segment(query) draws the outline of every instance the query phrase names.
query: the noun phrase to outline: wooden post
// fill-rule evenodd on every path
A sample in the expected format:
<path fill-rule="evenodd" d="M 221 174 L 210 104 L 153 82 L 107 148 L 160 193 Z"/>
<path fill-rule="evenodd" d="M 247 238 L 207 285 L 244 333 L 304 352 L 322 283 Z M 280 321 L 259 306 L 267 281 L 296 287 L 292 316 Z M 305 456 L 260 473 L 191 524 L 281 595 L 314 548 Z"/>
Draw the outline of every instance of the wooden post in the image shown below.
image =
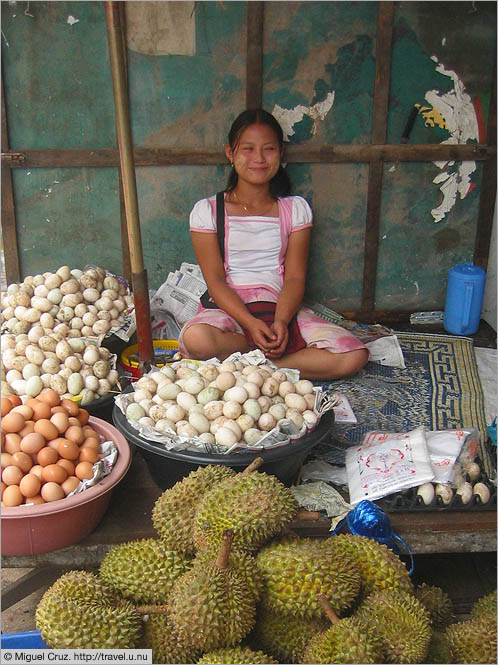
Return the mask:
<path fill-rule="evenodd" d="M 263 64 L 263 38 L 264 16 L 264 2 L 259 1 L 247 2 L 247 35 L 246 58 L 246 108 L 260 108 L 262 105 L 262 86 Z"/>
<path fill-rule="evenodd" d="M 133 150 L 132 144 L 125 67 L 123 55 L 123 41 L 121 25 L 121 13 L 120 2 L 108 1 L 105 4 L 105 11 L 114 94 L 116 129 L 118 144 L 128 236 L 137 328 L 137 337 L 140 373 L 149 368 L 153 355 L 153 350 L 147 277 L 144 267 L 140 230 Z"/>

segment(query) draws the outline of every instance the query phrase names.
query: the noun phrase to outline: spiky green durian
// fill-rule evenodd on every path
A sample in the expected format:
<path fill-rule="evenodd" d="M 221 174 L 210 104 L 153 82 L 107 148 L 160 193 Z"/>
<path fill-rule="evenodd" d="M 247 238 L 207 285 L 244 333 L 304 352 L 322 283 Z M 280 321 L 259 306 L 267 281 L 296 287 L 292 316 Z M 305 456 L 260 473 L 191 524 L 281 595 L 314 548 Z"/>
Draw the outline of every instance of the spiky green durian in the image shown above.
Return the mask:
<path fill-rule="evenodd" d="M 186 646 L 173 629 L 167 615 L 159 614 L 149 615 L 149 617 L 144 623 L 144 633 L 141 648 L 152 649 L 152 657 L 153 663 L 162 664 L 184 664 L 195 663 L 201 651 Z"/>
<path fill-rule="evenodd" d="M 453 604 L 448 594 L 440 587 L 429 585 L 422 583 L 415 590 L 415 595 L 426 608 L 428 610 L 432 625 L 435 630 L 444 628 L 454 621 L 454 617 Z"/>
<path fill-rule="evenodd" d="M 258 608 L 256 624 L 251 634 L 250 641 L 253 648 L 260 649 L 276 658 L 280 663 L 303 663 L 304 651 L 313 636 L 327 629 L 331 625 L 327 620 L 319 619 L 309 619 L 305 621 L 288 615 L 274 613 L 263 607 Z"/>
<path fill-rule="evenodd" d="M 228 566 L 228 561 L 232 534 L 226 533 L 222 538 L 219 556 L 213 564 L 195 566 L 175 581 L 169 600 L 169 617 L 172 625 L 186 645 L 206 651 L 236 645 L 249 633 L 255 622 L 255 605 L 254 597 L 249 591 L 243 577 L 237 569 Z"/>
<path fill-rule="evenodd" d="M 414 589 L 409 572 L 404 563 L 396 553 L 385 545 L 373 539 L 358 535 L 340 534 L 319 541 L 320 545 L 332 555 L 338 557 L 342 555 L 348 555 L 354 562 L 360 572 L 361 580 L 361 598 L 365 598 L 370 594 L 377 591 L 398 589 L 414 594 Z"/>
<path fill-rule="evenodd" d="M 386 663 L 423 663 L 427 656 L 432 631 L 428 612 L 424 605 L 412 594 L 404 591 L 395 590 L 391 591 L 381 591 L 370 594 L 362 603 L 354 616 L 371 625 L 382 640 Z"/>
<path fill-rule="evenodd" d="M 478 599 L 473 606 L 470 613 L 470 618 L 475 619 L 483 617 L 487 617 L 496 620 L 498 612 L 497 611 L 497 590 L 495 589 L 494 591 Z"/>
<path fill-rule="evenodd" d="M 209 465 L 205 467 L 200 467 L 178 482 L 173 487 L 166 490 L 159 496 L 154 505 L 152 513 L 153 525 L 163 542 L 166 549 L 182 552 L 194 556 L 196 549 L 193 539 L 193 521 L 198 504 L 201 498 L 205 493 L 222 480 L 235 475 L 235 471 L 229 467 L 221 465 Z"/>
<path fill-rule="evenodd" d="M 299 507 L 297 501 L 289 490 L 275 477 L 262 472 L 243 472 L 222 481 L 203 496 L 196 513 L 194 539 L 199 549 L 219 546 L 222 534 L 227 528 L 234 532 L 234 550 L 252 553 L 256 551 L 267 541 L 281 532 L 287 523 L 294 519 Z"/>
<path fill-rule="evenodd" d="M 425 663 L 430 664 L 445 664 L 452 663 L 452 660 L 447 637 L 445 631 L 433 630 Z"/>
<path fill-rule="evenodd" d="M 166 550 L 161 540 L 152 538 L 148 538 L 119 544 L 111 549 L 105 556 L 101 563 L 99 574 L 102 579 L 124 597 L 139 603 L 161 604 L 166 602 L 174 580 L 191 567 L 191 560 L 181 553 L 176 551 Z"/>
<path fill-rule="evenodd" d="M 278 613 L 292 615 L 296 617 L 318 619 L 323 617 L 323 611 L 317 596 L 318 592 L 325 594 L 336 612 L 340 615 L 355 602 L 360 590 L 360 573 L 348 557 L 334 557 L 319 545 L 319 541 L 305 538 L 284 537 L 273 541 L 262 548 L 256 556 L 256 561 L 263 575 L 265 583 L 263 603 L 266 608 Z"/>
<path fill-rule="evenodd" d="M 302 663 L 333 663 L 337 664 L 348 663 L 383 663 L 383 648 L 382 641 L 369 626 L 357 617 L 353 616 L 341 619 L 326 630 L 313 636 L 305 649 Z"/>
<path fill-rule="evenodd" d="M 266 664 L 271 665 L 278 662 L 261 651 L 255 651 L 248 647 L 237 646 L 239 647 L 223 648 L 205 653 L 196 663 L 208 665 L 229 664 Z"/>
<path fill-rule="evenodd" d="M 458 622 L 447 627 L 446 631 L 450 652 L 454 663 L 497 663 L 497 632 L 496 619 L 492 619 L 487 617 L 482 617 L 466 621 Z"/>
<path fill-rule="evenodd" d="M 256 603 L 260 600 L 264 585 L 264 581 L 258 568 L 254 557 L 243 552 L 231 551 L 229 556 L 228 565 L 238 570 L 248 588 Z M 216 551 L 206 550 L 200 550 L 197 554 L 193 561 L 194 566 L 200 565 L 202 566 L 214 562 L 217 556 Z"/>
<path fill-rule="evenodd" d="M 35 615 L 36 625 L 48 646 L 58 649 L 103 649 L 136 648 L 142 631 L 142 616 L 128 600 L 116 599 L 116 593 L 94 575 L 80 571 L 71 571 L 57 580 L 44 594 L 37 606 Z"/>

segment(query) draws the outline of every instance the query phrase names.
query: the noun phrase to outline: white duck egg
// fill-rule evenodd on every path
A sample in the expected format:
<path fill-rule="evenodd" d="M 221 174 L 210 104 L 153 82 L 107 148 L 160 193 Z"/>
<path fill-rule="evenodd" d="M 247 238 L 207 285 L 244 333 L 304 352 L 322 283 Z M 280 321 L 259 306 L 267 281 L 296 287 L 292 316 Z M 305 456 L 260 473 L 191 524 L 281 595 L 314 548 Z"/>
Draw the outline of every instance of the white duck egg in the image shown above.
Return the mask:
<path fill-rule="evenodd" d="M 223 408 L 223 413 L 227 418 L 235 420 L 241 415 L 242 411 L 242 407 L 240 403 L 234 400 L 226 401 Z"/>
<path fill-rule="evenodd" d="M 200 391 L 197 395 L 197 400 L 199 403 L 204 405 L 212 401 L 218 400 L 220 395 L 220 390 L 216 387 L 206 387 Z"/>
<path fill-rule="evenodd" d="M 27 380 L 33 376 L 40 376 L 41 373 L 40 366 L 36 365 L 32 363 L 27 363 L 29 364 L 25 365 L 22 371 L 22 379 L 23 377 L 26 381 Z"/>
<path fill-rule="evenodd" d="M 181 420 L 185 417 L 186 411 L 178 403 L 169 407 L 166 412 L 166 417 L 170 420 L 175 423 Z"/>
<path fill-rule="evenodd" d="M 84 378 L 84 384 L 85 388 L 91 390 L 94 392 L 98 391 L 99 385 L 99 380 L 93 375 L 89 375 Z"/>
<path fill-rule="evenodd" d="M 303 396 L 296 393 L 288 393 L 285 397 L 285 402 L 288 407 L 303 412 L 307 409 L 307 405 L 305 400 Z"/>
<path fill-rule="evenodd" d="M 247 374 L 247 380 L 248 382 L 256 384 L 257 386 L 261 388 L 264 382 L 264 378 L 261 374 L 261 373 L 257 371 L 253 371 L 253 372 Z"/>
<path fill-rule="evenodd" d="M 205 387 L 205 383 L 203 378 L 197 374 L 187 378 L 185 384 L 185 391 L 193 395 L 198 395 Z"/>
<path fill-rule="evenodd" d="M 215 440 L 217 444 L 226 447 L 230 447 L 235 444 L 238 440 L 236 435 L 230 428 L 223 426 L 218 428 L 215 434 Z"/>
<path fill-rule="evenodd" d="M 291 382 L 287 380 L 280 383 L 278 389 L 278 394 L 283 397 L 285 398 L 289 393 L 295 393 L 296 391 L 295 385 Z"/>
<path fill-rule="evenodd" d="M 206 433 L 210 432 L 210 423 L 206 416 L 196 411 L 191 410 L 189 414 L 189 422 L 196 430 L 199 434 Z"/>
<path fill-rule="evenodd" d="M 141 388 L 148 390 L 152 394 L 156 393 L 157 384 L 152 378 L 148 376 L 144 376 L 139 379 L 135 384 L 135 389 L 143 389 Z"/>
<path fill-rule="evenodd" d="M 157 393 L 162 399 L 166 400 L 170 399 L 175 400 L 177 396 L 181 391 L 181 387 L 175 383 L 166 383 L 158 387 Z"/>
<path fill-rule="evenodd" d="M 195 396 L 185 391 L 182 391 L 177 395 L 176 400 L 178 405 L 187 412 L 191 409 L 190 408 L 196 404 L 196 400 Z"/>
<path fill-rule="evenodd" d="M 273 397 L 278 393 L 280 384 L 274 379 L 270 377 L 265 380 L 261 388 L 261 392 L 263 396 Z"/>
<path fill-rule="evenodd" d="M 220 400 L 216 400 L 208 402 L 204 405 L 203 410 L 204 414 L 210 421 L 214 421 L 216 418 L 220 417 L 223 413 L 223 409 L 225 402 Z"/>
<path fill-rule="evenodd" d="M 224 392 L 223 396 L 223 400 L 227 402 L 233 400 L 242 404 L 249 398 L 248 394 L 244 387 L 238 386 L 233 386 Z"/>
<path fill-rule="evenodd" d="M 226 372 L 230 372 L 232 373 L 237 370 L 237 368 L 236 364 L 232 361 L 225 361 L 218 366 L 218 371 L 221 373 Z"/>
<path fill-rule="evenodd" d="M 317 414 L 312 411 L 307 409 L 302 413 L 304 421 L 306 424 L 308 428 L 313 428 L 317 425 L 318 421 L 318 417 Z"/>
<path fill-rule="evenodd" d="M 246 445 L 252 446 L 256 444 L 263 435 L 265 433 L 256 428 L 252 427 L 245 431 L 243 436 L 244 440 L 248 444 Z"/>
<path fill-rule="evenodd" d="M 218 369 L 214 365 L 209 364 L 199 367 L 199 374 L 209 382 L 213 381 L 217 378 L 218 374 Z"/>
<path fill-rule="evenodd" d="M 298 429 L 299 430 L 303 429 L 304 421 L 303 416 L 301 412 L 292 408 L 288 408 L 286 415 L 286 419 L 292 420 Z"/>
<path fill-rule="evenodd" d="M 424 483 L 417 488 L 417 496 L 420 496 L 424 504 L 427 505 L 431 504 L 434 499 L 435 495 L 435 491 L 434 486 L 431 482 L 426 482 L 428 483 Z"/>
<path fill-rule="evenodd" d="M 258 385 L 254 383 L 250 382 L 246 382 L 242 384 L 242 387 L 244 387 L 248 394 L 249 398 L 253 399 L 257 399 L 260 395 L 260 389 Z"/>
<path fill-rule="evenodd" d="M 281 420 L 286 417 L 286 412 L 287 410 L 285 406 L 281 404 L 274 404 L 269 408 L 268 413 L 272 415 L 273 415 L 276 420 L 277 421 Z"/>
<path fill-rule="evenodd" d="M 288 380 L 286 373 L 281 370 L 276 370 L 271 376 L 279 383 L 281 383 Z"/>
<path fill-rule="evenodd" d="M 236 421 L 240 428 L 243 433 L 254 426 L 255 422 L 253 418 L 249 415 L 246 413 L 244 413 L 237 418 Z"/>
<path fill-rule="evenodd" d="M 272 403 L 269 397 L 264 395 L 261 395 L 257 400 L 260 406 L 261 410 L 262 414 L 263 413 L 267 412 L 272 404 Z"/>
<path fill-rule="evenodd" d="M 25 393 L 26 394 L 33 398 L 38 396 L 43 388 L 43 383 L 40 376 L 34 375 L 26 380 Z"/>
<path fill-rule="evenodd" d="M 176 380 L 176 373 L 174 369 L 169 365 L 164 365 L 159 371 L 172 381 Z"/>
<path fill-rule="evenodd" d="M 214 435 L 209 432 L 204 432 L 199 435 L 199 437 L 204 443 L 209 444 L 215 444 L 216 442 Z"/>
<path fill-rule="evenodd" d="M 276 426 L 277 422 L 275 417 L 269 412 L 262 414 L 258 420 L 258 426 L 261 430 L 266 431 L 270 431 Z"/>
<path fill-rule="evenodd" d="M 231 388 L 235 386 L 236 382 L 236 378 L 232 371 L 223 371 L 215 378 L 215 384 L 218 389 L 222 392 L 224 392 Z"/>
<path fill-rule="evenodd" d="M 172 433 L 170 432 L 176 433 L 175 423 L 169 419 L 165 418 L 160 420 L 155 423 L 155 429 L 163 433 L 167 432 Z"/>
<path fill-rule="evenodd" d="M 146 414 L 143 408 L 139 404 L 135 403 L 130 403 L 126 409 L 126 416 L 128 420 L 138 420 L 142 418 L 147 415 Z"/>
<path fill-rule="evenodd" d="M 313 393 L 313 385 L 311 381 L 304 379 L 300 379 L 295 384 L 295 389 L 297 393 L 304 396 L 304 395 Z"/>
<path fill-rule="evenodd" d="M 134 402 L 138 403 L 145 399 L 151 400 L 152 398 L 152 393 L 149 391 L 143 388 L 139 388 L 134 390 L 133 396 Z"/>

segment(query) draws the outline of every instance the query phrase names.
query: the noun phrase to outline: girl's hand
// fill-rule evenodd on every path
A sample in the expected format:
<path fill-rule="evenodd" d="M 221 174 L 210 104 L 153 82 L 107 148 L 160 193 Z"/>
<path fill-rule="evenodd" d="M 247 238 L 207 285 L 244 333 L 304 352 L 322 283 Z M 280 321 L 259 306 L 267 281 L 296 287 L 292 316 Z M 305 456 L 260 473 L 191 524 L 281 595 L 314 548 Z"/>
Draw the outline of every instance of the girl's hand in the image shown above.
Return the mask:
<path fill-rule="evenodd" d="M 266 354 L 270 358 L 278 358 L 282 356 L 288 343 L 288 326 L 284 321 L 276 319 L 272 325 L 272 330 L 275 335 L 275 340 Z"/>
<path fill-rule="evenodd" d="M 263 320 L 253 317 L 253 319 L 246 329 L 249 333 L 255 345 L 265 353 L 272 349 L 276 341 L 276 335 L 272 330 Z"/>

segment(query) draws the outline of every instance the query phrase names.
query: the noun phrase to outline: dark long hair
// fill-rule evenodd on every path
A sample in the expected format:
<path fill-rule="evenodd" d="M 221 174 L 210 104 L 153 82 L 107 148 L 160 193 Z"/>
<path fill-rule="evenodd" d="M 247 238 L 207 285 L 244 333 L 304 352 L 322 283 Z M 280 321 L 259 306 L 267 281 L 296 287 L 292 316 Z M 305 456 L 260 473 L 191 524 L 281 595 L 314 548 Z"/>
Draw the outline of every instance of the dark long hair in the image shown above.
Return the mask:
<path fill-rule="evenodd" d="M 283 132 L 280 125 L 273 115 L 262 109 L 248 109 L 241 113 L 235 120 L 232 125 L 228 135 L 228 142 L 233 152 L 236 149 L 242 134 L 248 127 L 254 124 L 263 124 L 269 126 L 273 131 L 277 138 L 280 150 L 283 148 Z M 285 169 L 280 165 L 278 170 L 274 177 L 270 180 L 269 187 L 270 194 L 275 200 L 276 198 L 289 195 L 291 191 L 291 182 Z M 233 167 L 230 172 L 226 189 L 227 192 L 231 191 L 236 187 L 238 180 L 238 175 Z"/>

